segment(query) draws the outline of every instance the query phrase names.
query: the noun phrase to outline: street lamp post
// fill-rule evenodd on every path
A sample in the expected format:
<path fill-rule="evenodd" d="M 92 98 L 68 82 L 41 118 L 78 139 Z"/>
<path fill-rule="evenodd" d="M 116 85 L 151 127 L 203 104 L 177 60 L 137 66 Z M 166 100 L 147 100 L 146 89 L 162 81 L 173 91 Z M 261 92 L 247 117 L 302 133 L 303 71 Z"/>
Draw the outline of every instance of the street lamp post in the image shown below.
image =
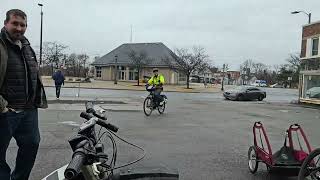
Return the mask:
<path fill-rule="evenodd" d="M 117 79 L 118 71 L 117 60 L 118 56 L 116 54 L 115 59 L 115 73 L 114 84 L 117 84 Z"/>
<path fill-rule="evenodd" d="M 226 65 L 224 63 L 223 66 L 223 76 L 221 84 L 222 84 L 221 91 L 224 91 L 224 83 L 225 73 L 225 69 Z"/>
<path fill-rule="evenodd" d="M 295 14 L 302 13 L 306 14 L 308 17 L 308 22 L 310 25 L 311 21 L 311 13 L 308 13 L 304 11 L 294 11 L 292 12 L 291 13 L 291 14 Z"/>
<path fill-rule="evenodd" d="M 43 4 L 39 3 L 38 2 L 38 6 L 40 6 L 41 10 L 41 23 L 40 38 L 40 64 L 39 62 L 40 66 L 41 68 L 42 62 L 42 39 L 43 25 L 43 11 L 42 10 Z"/>

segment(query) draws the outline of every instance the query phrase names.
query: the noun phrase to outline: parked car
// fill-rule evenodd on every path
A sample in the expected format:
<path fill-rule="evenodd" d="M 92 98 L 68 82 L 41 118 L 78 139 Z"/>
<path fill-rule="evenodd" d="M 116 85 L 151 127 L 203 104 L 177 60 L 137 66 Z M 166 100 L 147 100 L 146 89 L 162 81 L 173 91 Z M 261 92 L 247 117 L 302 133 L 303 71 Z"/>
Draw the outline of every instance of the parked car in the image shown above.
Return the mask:
<path fill-rule="evenodd" d="M 269 86 L 265 83 L 260 83 L 260 87 L 267 87 Z"/>
<path fill-rule="evenodd" d="M 246 100 L 253 100 L 257 99 L 257 100 L 261 101 L 266 98 L 266 92 L 258 88 L 250 86 L 239 86 L 235 88 L 224 92 L 223 95 L 226 99 L 231 100 L 241 100 L 239 101 Z"/>
<path fill-rule="evenodd" d="M 264 80 L 257 80 L 252 84 L 251 85 L 251 86 L 260 87 L 267 87 L 266 81 Z"/>
<path fill-rule="evenodd" d="M 269 86 L 272 88 L 284 88 L 284 85 L 282 85 L 277 83 Z"/>
<path fill-rule="evenodd" d="M 309 98 L 320 98 L 320 87 L 314 87 L 312 88 L 311 88 L 306 91 L 306 97 Z"/>

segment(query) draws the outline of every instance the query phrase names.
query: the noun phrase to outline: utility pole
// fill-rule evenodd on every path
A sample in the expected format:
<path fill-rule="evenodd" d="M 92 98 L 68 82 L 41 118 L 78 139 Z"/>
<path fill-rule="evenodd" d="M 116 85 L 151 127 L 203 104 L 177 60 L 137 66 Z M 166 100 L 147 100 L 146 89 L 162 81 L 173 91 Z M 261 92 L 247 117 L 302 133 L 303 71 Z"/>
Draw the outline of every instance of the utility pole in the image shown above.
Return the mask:
<path fill-rule="evenodd" d="M 221 91 L 224 91 L 224 85 L 225 71 L 225 66 L 227 65 L 223 64 L 223 76 L 221 84 L 222 84 Z"/>
<path fill-rule="evenodd" d="M 117 59 L 118 57 L 119 56 L 115 55 L 115 71 L 114 84 L 117 84 L 117 80 L 118 72 Z"/>
<path fill-rule="evenodd" d="M 56 56 L 54 57 L 56 57 L 55 61 L 56 65 L 56 68 L 58 68 L 58 60 L 59 62 L 58 55 L 58 45 L 56 43 Z"/>
<path fill-rule="evenodd" d="M 308 13 L 304 11 L 294 11 L 290 13 L 293 14 L 303 13 L 308 16 L 308 24 L 312 23 L 311 22 L 311 13 Z"/>
<path fill-rule="evenodd" d="M 40 29 L 41 27 L 40 32 L 40 57 L 39 70 L 41 76 L 42 74 L 41 68 L 42 66 L 42 40 L 43 26 L 43 12 L 42 10 L 43 4 L 39 3 L 38 6 L 40 6 L 41 10 L 41 14 L 40 12 L 41 18 L 41 25 Z"/>

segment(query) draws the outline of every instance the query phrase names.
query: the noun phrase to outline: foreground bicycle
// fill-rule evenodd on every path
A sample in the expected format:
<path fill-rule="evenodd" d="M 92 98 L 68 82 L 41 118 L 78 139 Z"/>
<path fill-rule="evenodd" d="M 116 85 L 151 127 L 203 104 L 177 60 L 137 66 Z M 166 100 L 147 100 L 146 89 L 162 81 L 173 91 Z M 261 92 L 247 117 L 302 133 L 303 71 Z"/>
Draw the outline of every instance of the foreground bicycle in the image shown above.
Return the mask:
<path fill-rule="evenodd" d="M 129 180 L 133 179 L 138 180 L 179 180 L 179 174 L 175 171 L 171 171 L 166 168 L 157 167 L 148 169 L 138 170 L 133 169 L 131 170 L 124 170 L 124 168 L 141 160 L 145 157 L 145 152 L 143 148 L 128 142 L 115 134 L 118 130 L 118 127 L 106 122 L 106 112 L 104 109 L 94 106 L 92 102 L 88 102 L 86 105 L 86 112 L 82 112 L 79 116 L 87 120 L 81 125 L 76 136 L 70 139 L 69 143 L 73 151 L 72 159 L 69 164 L 53 172 L 43 179 L 41 180 Z M 117 145 L 115 141 L 114 136 L 118 138 L 122 141 L 143 151 L 143 155 L 138 159 L 129 163 L 120 166 L 116 166 L 117 152 Z M 112 141 L 113 150 L 111 160 L 108 155 L 104 153 L 104 144 L 100 141 L 105 134 Z M 95 127 L 97 125 L 101 126 L 97 137 Z M 107 130 L 100 135 L 102 127 Z"/>
<path fill-rule="evenodd" d="M 320 148 L 313 150 L 307 157 L 304 161 L 301 168 L 298 176 L 298 180 L 320 180 Z"/>
<path fill-rule="evenodd" d="M 153 110 L 157 109 L 160 114 L 163 114 L 165 110 L 167 102 L 167 97 L 164 95 L 160 95 L 163 97 L 164 101 L 163 100 L 162 104 L 157 105 L 154 99 L 155 99 L 155 92 L 156 88 L 154 86 L 150 86 L 146 85 L 146 90 L 151 93 L 145 98 L 143 106 L 143 109 L 146 116 L 150 116 Z"/>

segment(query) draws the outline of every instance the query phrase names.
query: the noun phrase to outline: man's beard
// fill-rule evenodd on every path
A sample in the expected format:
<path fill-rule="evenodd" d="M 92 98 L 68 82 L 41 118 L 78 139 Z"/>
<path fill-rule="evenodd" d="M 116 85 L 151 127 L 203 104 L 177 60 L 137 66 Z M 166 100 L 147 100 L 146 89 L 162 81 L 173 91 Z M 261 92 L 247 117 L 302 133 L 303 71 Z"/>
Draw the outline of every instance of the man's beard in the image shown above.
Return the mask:
<path fill-rule="evenodd" d="M 15 32 L 11 34 L 9 33 L 11 39 L 14 40 L 14 41 L 23 39 L 23 37 L 24 33 L 19 32 Z"/>

